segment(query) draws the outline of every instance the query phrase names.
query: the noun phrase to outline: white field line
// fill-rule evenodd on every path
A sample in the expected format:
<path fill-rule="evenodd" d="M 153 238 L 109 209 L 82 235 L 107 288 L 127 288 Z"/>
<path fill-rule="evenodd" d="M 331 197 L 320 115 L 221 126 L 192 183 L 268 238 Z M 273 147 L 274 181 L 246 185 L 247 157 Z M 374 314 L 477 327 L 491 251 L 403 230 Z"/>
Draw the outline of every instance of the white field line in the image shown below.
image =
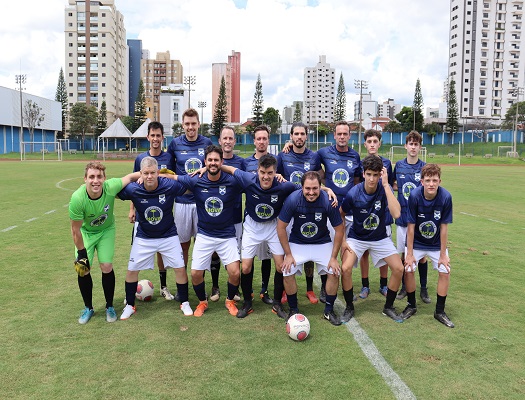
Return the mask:
<path fill-rule="evenodd" d="M 474 217 L 478 217 L 477 215 L 471 214 L 464 212 L 460 212 L 460 214 L 461 214 Z"/>
<path fill-rule="evenodd" d="M 44 213 L 46 215 L 51 214 L 57 211 L 54 209 L 49 211 L 48 211 Z"/>
<path fill-rule="evenodd" d="M 15 226 L 11 226 L 0 231 L 1 232 L 7 232 L 13 229 L 17 228 L 16 224 Z"/>
<path fill-rule="evenodd" d="M 38 219 L 38 217 L 33 217 L 35 218 L 31 218 L 27 220 L 25 220 L 25 222 L 29 223 L 27 222 L 31 222 Z"/>
<path fill-rule="evenodd" d="M 77 189 L 72 190 L 74 189 L 65 188 L 61 186 L 62 183 L 68 181 L 76 179 L 81 179 L 78 177 L 74 177 L 76 178 L 70 178 L 62 180 L 58 182 L 57 182 L 55 186 L 59 189 L 68 191 L 73 192 Z"/>

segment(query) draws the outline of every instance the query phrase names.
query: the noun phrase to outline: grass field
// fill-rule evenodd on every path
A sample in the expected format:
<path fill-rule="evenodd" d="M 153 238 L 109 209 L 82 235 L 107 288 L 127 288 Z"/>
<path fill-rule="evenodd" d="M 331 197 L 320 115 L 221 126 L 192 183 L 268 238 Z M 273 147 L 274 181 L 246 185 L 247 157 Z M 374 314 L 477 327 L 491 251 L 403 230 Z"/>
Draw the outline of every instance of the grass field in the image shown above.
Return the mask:
<path fill-rule="evenodd" d="M 354 335 L 358 330 L 355 325 L 335 327 L 321 319 L 322 306 L 306 304 L 304 280 L 298 279 L 300 309 L 311 321 L 311 337 L 301 343 L 292 342 L 286 335 L 284 323 L 270 312 L 270 307 L 257 300 L 253 303 L 256 311 L 243 321 L 229 316 L 223 302 L 212 303 L 203 318 L 183 317 L 176 304 L 157 297 L 152 303 L 138 303 L 138 312 L 130 320 L 107 324 L 104 318 L 104 304 L 99 269 L 93 271 L 95 316 L 85 327 L 76 323 L 82 304 L 72 263 L 74 257 L 67 207 L 70 195 L 82 182 L 84 162 L 0 162 L 0 171 L 5 178 L 1 188 L 0 231 L 0 310 L 1 332 L 0 379 L 2 383 L 2 398 L 23 399 L 130 399 L 149 398 L 172 399 L 312 399 L 357 398 L 388 399 L 404 397 L 389 386 L 360 348 Z M 522 399 L 525 395 L 525 316 L 523 304 L 523 245 L 525 241 L 525 210 L 524 203 L 525 169 L 520 163 L 516 166 L 443 166 L 443 184 L 454 197 L 454 222 L 450 228 L 451 284 L 446 311 L 457 327 L 449 330 L 433 319 L 437 273 L 429 271 L 430 306 L 418 302 L 418 315 L 398 325 L 380 314 L 384 299 L 378 292 L 379 278 L 377 270 L 370 273 L 372 293 L 368 299 L 356 301 L 356 320 L 397 375 L 418 399 Z M 131 225 L 127 222 L 128 204 L 116 200 L 117 244 L 114 264 L 117 281 L 115 305 L 119 314 L 124 296 L 124 279 L 130 247 Z M 131 161 L 108 162 L 108 177 L 122 176 L 131 169 Z M 158 286 L 157 272 L 148 271 L 140 274 Z M 259 289 L 260 271 L 256 267 L 254 290 Z M 360 273 L 354 273 L 355 288 L 360 288 Z M 194 307 L 198 301 L 190 287 L 190 301 Z M 221 272 L 222 292 L 226 290 L 225 273 Z M 175 288 L 173 274 L 167 276 L 169 286 Z M 399 301 L 396 308 L 403 309 L 404 302 Z"/>

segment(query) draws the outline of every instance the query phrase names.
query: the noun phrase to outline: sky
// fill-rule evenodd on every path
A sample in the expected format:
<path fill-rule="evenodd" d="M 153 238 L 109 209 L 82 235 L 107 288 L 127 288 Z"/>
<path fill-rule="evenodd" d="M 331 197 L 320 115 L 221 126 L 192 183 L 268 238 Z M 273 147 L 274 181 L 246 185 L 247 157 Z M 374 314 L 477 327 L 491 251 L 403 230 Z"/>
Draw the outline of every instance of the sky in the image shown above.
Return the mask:
<path fill-rule="evenodd" d="M 273 107 L 281 112 L 295 100 L 303 100 L 303 76 L 305 67 L 314 67 L 322 54 L 336 73 L 336 87 L 342 72 L 347 95 L 347 119 L 353 119 L 353 104 L 360 98 L 354 86 L 354 80 L 365 80 L 374 100 L 382 102 L 390 98 L 403 105 L 412 106 L 416 82 L 420 78 L 424 107 L 437 107 L 441 99 L 448 62 L 450 3 L 446 0 L 400 0 L 394 1 L 369 0 L 115 0 L 116 6 L 123 15 L 127 39 L 142 39 L 143 49 L 149 50 L 151 59 L 159 52 L 170 51 L 171 57 L 181 61 L 185 75 L 196 76 L 196 83 L 191 94 L 192 107 L 205 100 L 204 122 L 209 122 L 212 116 L 211 103 L 211 63 L 225 63 L 232 50 L 241 52 L 241 121 L 250 117 L 257 76 L 261 76 L 265 108 Z M 0 86 L 16 88 L 15 74 L 27 74 L 26 92 L 54 100 L 60 69 L 64 64 L 65 55 L 64 14 L 68 0 L 24 0 L 19 3 L 11 2 L 3 6 L 0 15 Z"/>

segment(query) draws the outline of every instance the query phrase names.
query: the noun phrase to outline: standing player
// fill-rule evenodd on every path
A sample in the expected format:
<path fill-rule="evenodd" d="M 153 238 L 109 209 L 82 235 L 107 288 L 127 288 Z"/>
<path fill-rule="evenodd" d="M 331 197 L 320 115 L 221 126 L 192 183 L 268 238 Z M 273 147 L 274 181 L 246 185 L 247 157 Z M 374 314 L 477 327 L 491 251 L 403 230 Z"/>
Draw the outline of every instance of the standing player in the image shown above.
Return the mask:
<path fill-rule="evenodd" d="M 73 193 L 69 205 L 69 216 L 71 220 L 71 230 L 73 241 L 77 250 L 77 262 L 83 259 L 88 271 L 79 271 L 78 284 L 85 306 L 78 321 L 81 324 L 85 324 L 90 320 L 94 313 L 92 298 L 93 283 L 89 269 L 93 262 L 95 250 L 96 250 L 102 273 L 102 285 L 106 302 L 106 321 L 111 322 L 116 321 L 117 316 L 113 306 L 115 283 L 115 277 L 112 264 L 114 255 L 115 235 L 114 200 L 120 190 L 132 181 L 136 181 L 141 174 L 129 174 L 122 178 L 113 178 L 106 180 L 105 166 L 99 162 L 94 161 L 88 163 L 85 168 L 84 184 Z"/>
<path fill-rule="evenodd" d="M 454 325 L 445 312 L 445 304 L 450 282 L 450 261 L 447 248 L 448 232 L 448 224 L 452 223 L 452 198 L 449 192 L 440 185 L 441 170 L 437 164 L 426 164 L 421 171 L 421 186 L 412 190 L 408 200 L 407 235 L 405 257 L 405 276 L 408 304 L 400 316 L 407 320 L 417 312 L 415 291 L 416 287 L 414 274 L 418 261 L 427 256 L 432 262 L 433 268 L 439 272 L 437 288 L 437 299 L 434 318 L 449 328 L 454 328 Z"/>
<path fill-rule="evenodd" d="M 295 276 L 302 273 L 301 265 L 309 261 L 316 263 L 319 275 L 328 274 L 326 289 L 327 295 L 323 317 L 334 325 L 341 325 L 340 319 L 333 310 L 339 284 L 340 265 L 337 258 L 344 235 L 344 225 L 337 209 L 331 205 L 327 194 L 321 192 L 321 176 L 315 171 L 309 171 L 304 174 L 301 179 L 302 190 L 293 193 L 286 199 L 278 218 L 277 229 L 278 236 L 285 253 L 282 269 L 284 277 L 284 284 L 290 309 L 289 316 L 298 313 L 297 288 Z M 335 236 L 332 244 L 327 224 L 328 219 L 335 231 Z M 287 227 L 293 217 L 293 222 L 289 238 L 288 239 Z"/>
<path fill-rule="evenodd" d="M 174 268 L 178 294 L 182 303 L 180 307 L 184 315 L 192 315 L 193 313 L 188 301 L 188 280 L 176 227 L 174 223 L 173 210 L 175 198 L 186 192 L 186 188 L 176 181 L 164 178 L 159 178 L 157 161 L 152 157 L 144 157 L 140 164 L 140 172 L 143 184 L 134 183 L 127 186 L 118 194 L 122 200 L 131 200 L 135 205 L 138 225 L 136 235 L 133 242 L 125 281 L 126 305 L 120 317 L 121 321 L 129 318 L 136 312 L 135 305 L 135 296 L 140 270 L 154 269 L 154 257 L 156 253 L 162 257 L 164 265 L 168 268 Z"/>
<path fill-rule="evenodd" d="M 277 172 L 283 176 L 287 180 L 297 185 L 301 185 L 301 179 L 304 173 L 310 171 L 317 171 L 322 172 L 319 155 L 306 147 L 306 143 L 308 135 L 307 126 L 301 122 L 295 122 L 292 126 L 290 136 L 292 143 L 292 147 L 286 152 L 280 152 L 277 157 L 278 161 Z M 312 304 L 316 304 L 318 300 L 313 290 L 313 272 L 314 266 L 313 262 L 308 262 L 304 267 L 307 286 L 307 297 Z"/>
<path fill-rule="evenodd" d="M 335 138 L 336 144 L 331 146 L 320 149 L 317 153 L 324 168 L 325 185 L 333 190 L 337 196 L 338 203 L 342 204 L 344 197 L 352 187 L 360 182 L 362 174 L 360 163 L 360 157 L 358 153 L 347 145 L 351 136 L 349 124 L 345 121 L 338 121 L 335 127 Z M 327 275 L 321 275 L 322 284 L 319 298 L 321 302 L 326 303 L 326 293 L 325 288 Z M 347 214 L 346 221 L 346 227 L 348 230 L 352 222 L 352 216 Z"/>
<path fill-rule="evenodd" d="M 400 206 L 388 182 L 387 172 L 380 158 L 376 156 L 370 155 L 363 159 L 362 166 L 365 181 L 353 187 L 346 196 L 341 207 L 341 213 L 343 218 L 347 212 L 352 212 L 354 219 L 347 239 L 342 246 L 342 278 L 343 292 L 346 303 L 346 308 L 341 320 L 346 323 L 354 316 L 352 268 L 357 266 L 357 261 L 367 249 L 376 268 L 383 259 L 391 269 L 391 276 L 383 310 L 383 314 L 398 322 L 404 322 L 393 306 L 403 273 L 403 265 L 394 245 L 386 230 L 387 208 L 394 219 L 400 216 Z"/>
<path fill-rule="evenodd" d="M 396 239 L 397 249 L 403 260 L 403 256 L 406 246 L 406 235 L 408 208 L 408 200 L 411 190 L 421 185 L 421 170 L 425 164 L 418 156 L 422 143 L 422 136 L 416 131 L 411 131 L 406 138 L 407 158 L 397 162 L 394 168 L 394 176 L 395 182 L 393 187 L 398 193 L 398 200 L 401 206 L 401 214 L 400 218 L 396 219 Z M 423 259 L 419 261 L 418 267 L 421 287 L 420 296 L 423 302 L 429 304 L 431 300 L 428 294 L 427 283 L 428 267 L 428 263 L 424 257 Z M 406 295 L 404 284 L 397 296 L 397 299 L 403 299 Z"/>
<path fill-rule="evenodd" d="M 159 169 L 166 169 L 173 170 L 171 155 L 163 151 L 162 147 L 164 139 L 164 132 L 163 125 L 157 121 L 153 121 L 148 124 L 147 140 L 150 144 L 150 149 L 143 153 L 139 154 L 135 160 L 133 172 L 140 172 L 140 162 L 146 157 L 152 157 L 157 161 Z M 167 278 L 166 269 L 164 268 L 163 259 L 160 253 L 157 253 L 157 263 L 159 271 L 160 283 L 160 294 L 167 300 L 174 300 L 175 296 L 172 295 L 167 287 Z M 129 221 L 135 224 L 134 230 L 137 230 L 135 208 L 133 202 L 130 202 Z"/>

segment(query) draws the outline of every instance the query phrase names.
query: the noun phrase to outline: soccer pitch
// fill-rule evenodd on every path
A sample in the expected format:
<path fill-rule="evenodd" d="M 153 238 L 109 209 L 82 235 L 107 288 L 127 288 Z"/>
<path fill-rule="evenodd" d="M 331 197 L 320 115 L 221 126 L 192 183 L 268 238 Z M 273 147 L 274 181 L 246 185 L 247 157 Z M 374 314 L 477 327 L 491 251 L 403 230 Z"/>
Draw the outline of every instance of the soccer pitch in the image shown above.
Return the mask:
<path fill-rule="evenodd" d="M 71 193 L 81 184 L 85 162 L 24 162 L 2 161 L 0 167 L 3 177 L 0 216 L 0 275 L 3 286 L 0 295 L 1 344 L 0 367 L 3 398 L 114 399 L 156 398 L 167 399 L 306 399 L 362 398 L 385 399 L 413 397 L 421 399 L 522 399 L 525 392 L 525 316 L 523 310 L 523 245 L 525 241 L 525 208 L 524 204 L 525 166 L 442 166 L 442 185 L 452 193 L 454 201 L 454 222 L 449 229 L 449 249 L 452 267 L 451 283 L 446 310 L 457 327 L 449 330 L 433 319 L 437 273 L 429 270 L 429 292 L 433 302 L 427 306 L 418 299 L 418 314 L 400 325 L 381 315 L 384 298 L 379 292 L 379 271 L 370 270 L 371 296 L 355 303 L 357 324 L 335 327 L 322 319 L 322 304 L 310 305 L 305 296 L 304 277 L 298 280 L 300 309 L 311 321 L 311 336 L 304 342 L 292 342 L 285 333 L 285 324 L 261 301 L 254 299 L 254 313 L 242 320 L 230 316 L 224 306 L 227 273 L 221 271 L 221 301 L 213 303 L 202 318 L 184 317 L 176 304 L 158 297 L 158 271 L 141 272 L 140 277 L 150 279 L 156 287 L 153 303 L 137 303 L 137 313 L 129 320 L 106 324 L 100 270 L 96 261 L 93 269 L 95 317 L 84 327 L 76 321 L 83 306 L 72 261 L 74 257 L 67 206 Z M 129 204 L 116 199 L 117 241 L 114 265 L 116 277 L 115 307 L 119 315 L 124 297 L 124 281 L 130 247 L 131 225 L 127 220 Z M 386 365 L 372 365 L 359 343 L 361 329 L 375 346 Z M 130 161 L 106 162 L 108 177 L 122 176 L 133 168 Z M 387 365 L 400 381 L 384 379 L 379 371 Z M 260 289 L 260 262 L 256 262 L 254 292 Z M 361 287 L 359 270 L 353 274 L 355 291 Z M 174 273 L 168 273 L 168 287 L 175 289 Z M 190 284 L 190 302 L 193 307 L 198 303 Z M 409 389 L 401 392 L 394 386 L 400 382 Z M 403 310 L 405 301 L 396 301 L 397 310 Z M 206 275 L 207 291 L 211 290 L 210 277 Z"/>

